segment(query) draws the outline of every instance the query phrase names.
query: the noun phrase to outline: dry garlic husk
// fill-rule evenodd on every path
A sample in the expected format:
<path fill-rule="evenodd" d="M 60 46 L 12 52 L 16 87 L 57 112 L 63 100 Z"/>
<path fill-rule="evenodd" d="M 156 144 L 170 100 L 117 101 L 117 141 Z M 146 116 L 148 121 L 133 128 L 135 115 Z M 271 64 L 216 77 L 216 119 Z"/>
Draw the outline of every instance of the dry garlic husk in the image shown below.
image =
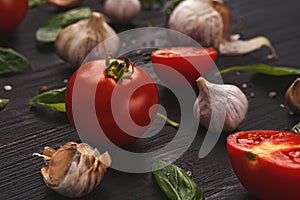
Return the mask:
<path fill-rule="evenodd" d="M 170 16 L 168 24 L 170 28 L 177 31 L 188 35 L 205 47 L 213 47 L 219 50 L 221 54 L 237 55 L 249 53 L 262 47 L 262 46 L 266 46 L 272 51 L 268 58 L 277 58 L 277 55 L 271 43 L 267 38 L 260 36 L 254 38 L 246 41 L 239 40 L 239 36 L 235 35 L 231 36 L 228 32 L 231 25 L 231 13 L 227 6 L 220 0 L 185 0 L 176 7 Z"/>
<path fill-rule="evenodd" d="M 81 5 L 83 2 L 83 0 L 48 0 L 48 3 L 52 4 L 58 7 L 73 7 Z"/>
<path fill-rule="evenodd" d="M 289 87 L 286 92 L 285 97 L 286 100 L 289 106 L 292 110 L 296 112 L 300 112 L 300 77 L 298 77 Z"/>
<path fill-rule="evenodd" d="M 223 127 L 223 131 L 230 132 L 236 129 L 244 120 L 246 116 L 248 109 L 248 100 L 244 94 L 237 86 L 229 84 L 215 84 L 208 81 L 201 77 L 197 79 L 197 83 L 199 90 L 199 94 L 194 104 L 194 115 L 200 120 L 200 124 L 207 129 L 209 127 L 212 115 L 212 111 L 221 113 L 225 110 L 225 115 L 223 115 L 225 118 L 224 124 L 219 125 L 215 125 L 215 127 Z M 215 115 L 222 117 L 222 114 L 218 115 L 218 113 Z"/>
<path fill-rule="evenodd" d="M 64 196 L 72 198 L 75 198 L 83 196 L 87 194 L 94 188 L 98 186 L 105 173 L 107 168 L 111 165 L 111 159 L 108 153 L 100 154 L 98 150 L 93 148 L 89 145 L 85 143 L 81 143 L 69 142 L 59 148 L 57 151 L 49 147 L 45 147 L 44 151 L 42 155 L 36 153 L 32 155 L 43 157 L 45 161 L 48 166 L 41 169 L 41 172 L 44 180 L 48 187 L 54 190 Z"/>
<path fill-rule="evenodd" d="M 109 17 L 111 20 L 113 22 L 121 24 L 125 24 L 128 23 L 140 13 L 141 9 L 141 2 L 138 0 L 106 0 L 104 3 L 103 8 L 105 15 Z"/>
<path fill-rule="evenodd" d="M 104 58 L 108 55 L 116 55 L 119 49 L 120 43 L 119 39 L 115 32 L 103 19 L 103 15 L 98 12 L 93 12 L 89 19 L 84 19 L 74 24 L 68 26 L 60 32 L 56 39 L 55 44 L 56 51 L 59 57 L 68 62 L 75 67 L 81 65 L 84 60 L 89 53 L 93 50 L 94 57 L 99 58 Z"/>

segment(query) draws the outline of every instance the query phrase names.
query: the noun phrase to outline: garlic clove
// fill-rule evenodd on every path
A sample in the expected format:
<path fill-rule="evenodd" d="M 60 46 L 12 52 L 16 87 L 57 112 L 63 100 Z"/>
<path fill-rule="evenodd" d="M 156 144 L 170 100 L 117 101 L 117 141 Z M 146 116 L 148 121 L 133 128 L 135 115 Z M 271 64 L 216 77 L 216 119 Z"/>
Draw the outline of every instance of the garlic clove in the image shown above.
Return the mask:
<path fill-rule="evenodd" d="M 119 50 L 120 42 L 118 37 L 115 32 L 104 20 L 102 14 L 97 12 L 93 12 L 89 19 L 80 20 L 80 21 L 67 27 L 60 32 L 57 37 L 55 43 L 56 52 L 59 57 L 68 62 L 73 66 L 78 67 L 87 57 L 97 59 L 104 58 L 108 55 L 116 55 Z M 89 54 L 92 52 L 92 55 Z"/>
<path fill-rule="evenodd" d="M 103 7 L 103 10 L 106 16 L 110 18 L 112 22 L 118 23 L 121 24 L 127 24 L 139 14 L 141 10 L 141 2 L 138 0 L 105 0 Z"/>
<path fill-rule="evenodd" d="M 48 3 L 52 4 L 58 7 L 73 7 L 78 6 L 82 4 L 83 0 L 48 0 Z"/>
<path fill-rule="evenodd" d="M 77 144 L 79 143 L 71 142 L 65 144 L 52 154 L 50 158 L 49 164 L 47 167 L 43 167 L 41 171 L 43 178 L 48 187 L 51 188 L 62 195 L 73 198 L 76 197 L 80 197 L 90 192 L 94 188 L 98 186 L 101 181 L 103 177 L 107 167 L 111 166 L 111 159 L 108 153 L 100 154 L 98 150 L 93 148 L 89 145 L 85 143 Z M 39 155 L 41 154 L 33 154 L 43 158 L 47 161 L 50 155 Z M 45 151 L 47 154 L 49 147 L 45 147 Z"/>
<path fill-rule="evenodd" d="M 194 104 L 194 115 L 199 119 L 200 123 L 203 127 L 208 128 L 212 119 L 212 111 L 219 112 L 215 116 L 220 117 L 212 122 L 219 123 L 224 122 L 224 124 L 214 124 L 211 128 L 216 131 L 219 127 L 223 127 L 222 131 L 230 132 L 236 129 L 244 120 L 246 116 L 248 109 L 248 100 L 244 94 L 237 86 L 228 84 L 217 84 L 211 83 L 201 76 L 197 81 L 197 83 L 199 90 L 199 94 Z M 225 115 L 221 114 L 225 111 Z"/>
<path fill-rule="evenodd" d="M 285 98 L 289 106 L 292 110 L 296 112 L 300 112 L 300 77 L 298 77 L 290 86 L 287 90 L 285 96 Z"/>

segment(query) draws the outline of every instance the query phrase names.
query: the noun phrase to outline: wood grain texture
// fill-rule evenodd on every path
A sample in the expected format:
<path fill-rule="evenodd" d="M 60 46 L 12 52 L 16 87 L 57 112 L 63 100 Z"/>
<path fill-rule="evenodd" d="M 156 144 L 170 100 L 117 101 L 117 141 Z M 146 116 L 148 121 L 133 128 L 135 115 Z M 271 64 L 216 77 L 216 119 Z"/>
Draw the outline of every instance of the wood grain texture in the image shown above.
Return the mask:
<path fill-rule="evenodd" d="M 68 141 L 80 141 L 76 131 L 71 127 L 65 114 L 40 107 L 30 108 L 28 104 L 29 100 L 38 93 L 39 87 L 45 85 L 51 88 L 65 87 L 64 79 L 68 79 L 75 70 L 56 56 L 52 45 L 41 45 L 36 43 L 34 36 L 37 28 L 46 20 L 60 11 L 51 6 L 30 9 L 24 22 L 15 32 L 8 36 L 0 36 L 0 46 L 13 48 L 26 56 L 33 65 L 33 71 L 11 76 L 0 76 L 0 87 L 6 84 L 10 84 L 14 87 L 10 93 L 0 89 L 0 97 L 8 98 L 12 101 L 0 114 L 0 199 L 22 199 L 51 200 L 66 199 L 46 187 L 39 170 L 44 164 L 42 160 L 32 157 L 32 153 L 42 151 L 45 145 L 56 148 Z M 220 56 L 217 61 L 217 65 L 220 69 L 235 65 L 252 64 L 262 62 L 278 66 L 282 65 L 295 67 L 299 68 L 300 58 L 300 35 L 299 24 L 300 14 L 296 0 L 287 1 L 271 0 L 248 0 L 240 1 L 226 0 L 234 15 L 233 31 L 239 31 L 245 39 L 259 35 L 264 35 L 270 38 L 279 54 L 279 60 L 266 60 L 265 55 L 269 52 L 266 48 L 247 55 L 231 57 L 227 56 Z M 232 73 L 225 74 L 223 78 L 224 82 L 235 84 L 241 87 L 243 83 L 252 82 L 255 86 L 243 90 L 249 98 L 249 112 L 246 121 L 237 129 L 241 130 L 258 129 L 286 129 L 299 121 L 299 115 L 289 116 L 287 107 L 280 109 L 279 104 L 285 104 L 283 97 L 285 90 L 295 77 L 273 77 L 245 72 L 241 72 L 241 76 L 236 76 Z M 218 143 L 211 153 L 203 159 L 198 159 L 198 153 L 206 131 L 200 128 L 199 132 L 193 143 L 185 154 L 176 161 L 177 165 L 192 172 L 192 177 L 198 184 L 204 192 L 206 199 L 250 200 L 254 198 L 240 185 L 231 168 L 226 149 L 226 132 L 221 137 Z M 151 173 L 139 174 L 124 173 L 109 168 L 101 185 L 90 194 L 82 199 L 128 200 L 145 199 L 143 200 L 167 199 L 157 186 Z M 165 27 L 165 18 L 162 10 L 144 10 L 130 25 L 121 27 L 113 24 L 111 25 L 119 32 L 137 27 L 143 27 L 150 24 L 154 26 Z M 176 134 L 176 130 L 166 125 L 156 138 L 141 142 L 137 141 L 127 148 L 138 151 L 151 151 L 162 146 Z M 167 90 L 160 89 L 161 102 L 166 107 L 171 118 L 180 119 L 180 114 L 171 94 Z M 85 1 L 85 5 L 89 6 L 95 10 L 102 10 L 98 0 Z M 277 97 L 273 99 L 268 97 L 268 91 L 277 91 Z M 249 97 L 251 91 L 255 93 L 254 99 Z"/>

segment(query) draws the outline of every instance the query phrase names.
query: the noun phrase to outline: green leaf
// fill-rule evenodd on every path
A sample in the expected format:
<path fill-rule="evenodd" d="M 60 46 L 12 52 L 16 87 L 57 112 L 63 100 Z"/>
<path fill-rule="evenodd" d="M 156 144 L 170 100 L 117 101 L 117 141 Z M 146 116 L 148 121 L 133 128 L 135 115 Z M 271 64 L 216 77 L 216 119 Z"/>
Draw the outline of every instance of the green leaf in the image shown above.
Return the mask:
<path fill-rule="evenodd" d="M 81 8 L 80 8 L 69 10 L 63 13 L 56 15 L 51 18 L 46 22 L 37 30 L 36 35 L 36 39 L 38 42 L 47 43 L 51 43 L 55 41 L 57 36 L 61 30 L 69 25 L 77 22 L 90 16 L 92 12 L 89 7 L 83 7 Z"/>
<path fill-rule="evenodd" d="M 44 92 L 45 93 L 40 94 L 32 99 L 31 99 L 29 103 L 32 107 L 33 106 L 37 104 L 52 108 L 53 108 L 59 111 L 63 112 L 67 111 L 65 109 L 65 102 L 66 88 L 59 88 L 61 89 L 56 89 Z"/>
<path fill-rule="evenodd" d="M 236 66 L 225 69 L 215 74 L 216 76 L 222 74 L 233 71 L 247 71 L 259 73 L 269 75 L 277 76 L 296 75 L 300 75 L 300 69 L 295 68 L 283 67 L 275 67 L 264 64 L 254 64 L 256 65 L 242 66 Z"/>
<path fill-rule="evenodd" d="M 27 59 L 24 56 L 17 52 L 12 49 L 1 48 L 0 46 L 0 74 L 2 74 L 14 72 L 21 72 L 25 71 L 30 70 L 32 69 L 31 65 Z"/>
<path fill-rule="evenodd" d="M 7 105 L 9 103 L 9 99 L 6 99 L 0 98 L 0 111 L 4 109 Z"/>
<path fill-rule="evenodd" d="M 47 4 L 48 0 L 30 0 L 29 2 L 29 6 L 30 8 L 42 5 Z"/>
<path fill-rule="evenodd" d="M 203 193 L 198 186 L 188 175 L 184 170 L 172 164 L 167 166 L 167 163 L 163 161 L 158 160 L 154 162 L 153 167 L 153 174 L 154 176 L 156 181 L 163 192 L 167 195 L 170 200 L 204 200 L 204 196 Z"/>
<path fill-rule="evenodd" d="M 290 131 L 295 133 L 300 134 L 300 122 L 299 122 L 295 125 L 294 125 Z"/>

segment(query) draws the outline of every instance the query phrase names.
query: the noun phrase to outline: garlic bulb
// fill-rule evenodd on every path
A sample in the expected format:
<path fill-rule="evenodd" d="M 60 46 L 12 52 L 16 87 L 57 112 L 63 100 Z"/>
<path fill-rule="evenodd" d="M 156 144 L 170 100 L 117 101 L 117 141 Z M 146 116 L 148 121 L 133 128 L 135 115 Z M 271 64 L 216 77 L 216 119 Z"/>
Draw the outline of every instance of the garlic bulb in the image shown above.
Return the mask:
<path fill-rule="evenodd" d="M 52 4 L 58 7 L 71 7 L 78 6 L 82 4 L 83 0 L 48 0 L 48 3 Z"/>
<path fill-rule="evenodd" d="M 239 124 L 243 122 L 246 116 L 248 109 L 248 100 L 244 94 L 237 86 L 228 84 L 217 84 L 211 83 L 206 80 L 201 76 L 197 81 L 199 89 L 199 94 L 194 104 L 194 115 L 200 120 L 200 124 L 206 128 L 209 127 L 212 115 L 212 111 L 221 113 L 225 109 L 225 114 L 223 117 L 225 117 L 224 126 L 222 123 L 221 127 L 223 127 L 223 131 L 230 132 L 236 129 Z M 222 118 L 222 113 L 218 116 Z M 220 119 L 219 121 L 221 122 L 224 120 Z M 217 124 L 216 127 L 220 127 Z"/>
<path fill-rule="evenodd" d="M 62 146 L 57 151 L 49 147 L 45 147 L 43 155 L 35 153 L 34 156 L 38 156 L 43 157 L 45 161 L 48 166 L 41 169 L 41 172 L 44 180 L 48 187 L 54 190 L 64 196 L 72 198 L 76 198 L 85 195 L 98 185 L 103 177 L 107 167 L 111 166 L 111 159 L 108 153 L 100 154 L 98 150 L 93 148 L 89 145 L 85 143 L 80 144 L 73 142 L 69 142 Z"/>
<path fill-rule="evenodd" d="M 125 24 L 129 22 L 139 14 L 141 10 L 141 4 L 139 0 L 106 0 L 104 3 L 103 8 L 105 15 L 109 17 L 112 21 L 121 24 Z"/>
<path fill-rule="evenodd" d="M 289 106 L 292 110 L 296 112 L 300 112 L 300 77 L 298 77 L 291 85 L 287 90 L 285 96 L 285 98 Z"/>
<path fill-rule="evenodd" d="M 115 32 L 107 23 L 103 21 L 103 15 L 97 12 L 93 12 L 89 19 L 84 19 L 74 24 L 68 26 L 59 33 L 56 39 L 55 44 L 56 51 L 59 57 L 68 62 L 72 65 L 76 67 L 80 65 L 84 60 L 89 53 L 93 50 L 94 57 L 99 58 L 104 58 L 108 55 L 116 55 L 119 49 L 120 43 L 119 39 Z"/>
<path fill-rule="evenodd" d="M 171 14 L 168 24 L 171 29 L 185 34 L 191 37 L 205 47 L 213 47 L 219 50 L 221 54 L 229 54 L 233 55 L 238 54 L 245 54 L 253 51 L 265 46 L 269 47 L 272 53 L 270 57 L 277 58 L 277 55 L 271 43 L 267 38 L 260 36 L 247 41 L 240 41 L 235 35 L 231 36 L 228 34 L 231 24 L 231 12 L 221 0 L 185 0 L 178 5 Z"/>

